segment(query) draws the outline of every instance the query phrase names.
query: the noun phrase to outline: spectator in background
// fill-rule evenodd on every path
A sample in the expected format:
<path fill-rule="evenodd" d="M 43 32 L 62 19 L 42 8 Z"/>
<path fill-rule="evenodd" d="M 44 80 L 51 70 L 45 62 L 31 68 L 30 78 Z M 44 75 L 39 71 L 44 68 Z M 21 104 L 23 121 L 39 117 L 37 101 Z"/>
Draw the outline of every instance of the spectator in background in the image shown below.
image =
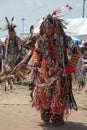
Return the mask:
<path fill-rule="evenodd" d="M 74 71 L 76 80 L 77 81 L 79 90 L 83 90 L 84 87 L 85 89 L 85 82 L 83 72 L 83 64 L 82 57 L 83 57 L 81 52 L 76 42 L 75 47 L 76 45 L 76 51 L 80 56 L 76 66 L 75 67 L 75 73 Z"/>
<path fill-rule="evenodd" d="M 0 72 L 4 71 L 3 70 L 3 65 L 5 58 L 5 47 L 2 41 L 0 41 Z"/>

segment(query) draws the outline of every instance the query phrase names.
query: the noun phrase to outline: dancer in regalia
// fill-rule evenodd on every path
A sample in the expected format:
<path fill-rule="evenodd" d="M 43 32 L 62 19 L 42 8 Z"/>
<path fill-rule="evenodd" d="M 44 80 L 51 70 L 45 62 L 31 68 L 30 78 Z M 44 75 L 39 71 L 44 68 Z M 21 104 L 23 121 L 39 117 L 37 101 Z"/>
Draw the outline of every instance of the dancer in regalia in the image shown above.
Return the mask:
<path fill-rule="evenodd" d="M 32 65 L 31 82 L 30 86 L 34 87 L 33 88 L 33 107 L 34 107 L 41 112 L 41 117 L 43 121 L 48 122 L 52 122 L 56 125 L 60 125 L 64 124 L 64 116 L 66 116 L 68 115 L 70 110 L 73 109 L 78 110 L 77 105 L 74 99 L 72 91 L 72 74 L 79 58 L 79 54 L 77 53 L 75 54 L 74 55 L 72 51 L 72 56 L 71 60 L 69 60 L 67 54 L 67 50 L 69 50 L 70 38 L 65 34 L 64 30 L 65 26 L 64 21 L 60 19 L 57 17 L 50 15 L 48 15 L 43 21 L 40 27 L 40 35 L 37 39 L 35 46 L 32 52 L 32 60 L 33 64 Z M 74 64 L 73 62 L 74 60 Z"/>

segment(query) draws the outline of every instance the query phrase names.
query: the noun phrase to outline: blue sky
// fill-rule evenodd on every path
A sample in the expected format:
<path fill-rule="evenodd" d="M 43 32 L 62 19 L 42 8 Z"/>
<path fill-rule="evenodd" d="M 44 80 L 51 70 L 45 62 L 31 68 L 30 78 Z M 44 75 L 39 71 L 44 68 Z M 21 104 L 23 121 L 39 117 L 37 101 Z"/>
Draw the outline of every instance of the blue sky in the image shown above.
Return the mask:
<path fill-rule="evenodd" d="M 29 29 L 30 25 L 33 24 L 35 25 L 38 21 L 40 19 L 46 16 L 50 13 L 51 14 L 53 10 L 58 8 L 62 7 L 67 4 L 71 5 L 73 9 L 70 11 L 69 11 L 66 9 L 64 9 L 60 15 L 65 15 L 61 18 L 65 19 L 66 18 L 78 18 L 82 17 L 83 1 L 84 0 L 0 0 L 0 27 L 4 27 L 6 25 L 5 16 L 7 16 L 9 20 L 10 19 L 13 17 L 15 18 L 14 21 L 14 22 L 17 26 L 16 31 L 18 35 L 19 35 L 22 30 L 23 26 L 23 23 L 21 19 L 24 18 L 25 18 L 24 25 L 25 31 Z M 8 32 L 4 32 L 0 31 L 0 37 L 5 36 L 7 33 Z M 87 11 L 85 8 L 85 18 L 87 15 Z M 87 7 L 87 0 L 85 3 L 85 7 Z"/>

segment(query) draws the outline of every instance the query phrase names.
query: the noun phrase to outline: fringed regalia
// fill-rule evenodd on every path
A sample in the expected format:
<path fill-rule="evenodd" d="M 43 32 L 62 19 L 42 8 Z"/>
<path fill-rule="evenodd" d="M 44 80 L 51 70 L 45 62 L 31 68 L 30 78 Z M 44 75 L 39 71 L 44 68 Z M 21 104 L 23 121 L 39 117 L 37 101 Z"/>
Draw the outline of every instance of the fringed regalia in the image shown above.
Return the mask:
<path fill-rule="evenodd" d="M 31 81 L 30 86 L 33 86 L 34 87 L 33 92 L 33 107 L 34 107 L 41 112 L 41 118 L 46 122 L 52 121 L 55 125 L 59 125 L 64 124 L 64 120 L 63 117 L 68 115 L 70 110 L 73 109 L 77 110 L 77 106 L 73 96 L 72 89 L 72 79 L 71 74 L 73 73 L 75 65 L 74 67 L 70 64 L 72 64 L 72 61 L 70 62 L 67 57 L 67 52 L 69 41 L 69 37 L 65 34 L 64 29 L 65 27 L 63 22 L 65 21 L 59 19 L 59 18 L 48 15 L 46 19 L 44 19 L 40 27 L 40 35 L 36 42 L 35 47 L 32 54 L 33 64 L 32 70 Z"/>
<path fill-rule="evenodd" d="M 17 60 L 17 56 L 19 51 L 18 44 L 16 39 L 16 35 L 14 38 L 10 39 L 8 39 L 9 44 L 8 42 L 7 55 L 7 62 L 9 63 L 13 63 L 15 65 Z"/>
<path fill-rule="evenodd" d="M 16 37 L 15 27 L 17 26 L 12 23 L 14 19 L 14 18 L 13 16 L 10 23 L 7 17 L 5 17 L 7 23 L 7 27 L 6 28 L 8 31 L 8 39 L 7 37 L 5 41 L 6 49 L 6 64 L 12 65 L 13 66 L 12 69 L 16 64 L 17 59 L 19 52 L 19 44 L 21 43 L 21 39 L 17 36 Z"/>

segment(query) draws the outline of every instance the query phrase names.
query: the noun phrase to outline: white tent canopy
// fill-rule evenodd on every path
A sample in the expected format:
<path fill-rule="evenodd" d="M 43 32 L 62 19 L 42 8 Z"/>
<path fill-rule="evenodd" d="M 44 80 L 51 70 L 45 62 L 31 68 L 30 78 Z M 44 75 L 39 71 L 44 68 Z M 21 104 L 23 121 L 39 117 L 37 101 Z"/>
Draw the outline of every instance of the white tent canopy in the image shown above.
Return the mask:
<path fill-rule="evenodd" d="M 66 33 L 71 36 L 75 37 L 82 40 L 87 40 L 87 18 L 76 18 L 74 19 L 68 19 L 66 20 L 68 24 L 67 27 Z"/>
<path fill-rule="evenodd" d="M 69 24 L 66 26 L 67 28 L 65 31 L 67 35 L 72 36 L 78 39 L 85 40 L 87 40 L 87 18 L 76 18 L 72 19 L 68 19 L 64 20 Z M 35 27 L 34 33 L 39 33 L 39 28 L 43 20 L 42 18 L 37 24 Z"/>
<path fill-rule="evenodd" d="M 34 33 L 39 33 L 40 29 L 40 26 L 43 21 L 43 19 L 42 20 L 41 18 L 35 26 Z"/>

